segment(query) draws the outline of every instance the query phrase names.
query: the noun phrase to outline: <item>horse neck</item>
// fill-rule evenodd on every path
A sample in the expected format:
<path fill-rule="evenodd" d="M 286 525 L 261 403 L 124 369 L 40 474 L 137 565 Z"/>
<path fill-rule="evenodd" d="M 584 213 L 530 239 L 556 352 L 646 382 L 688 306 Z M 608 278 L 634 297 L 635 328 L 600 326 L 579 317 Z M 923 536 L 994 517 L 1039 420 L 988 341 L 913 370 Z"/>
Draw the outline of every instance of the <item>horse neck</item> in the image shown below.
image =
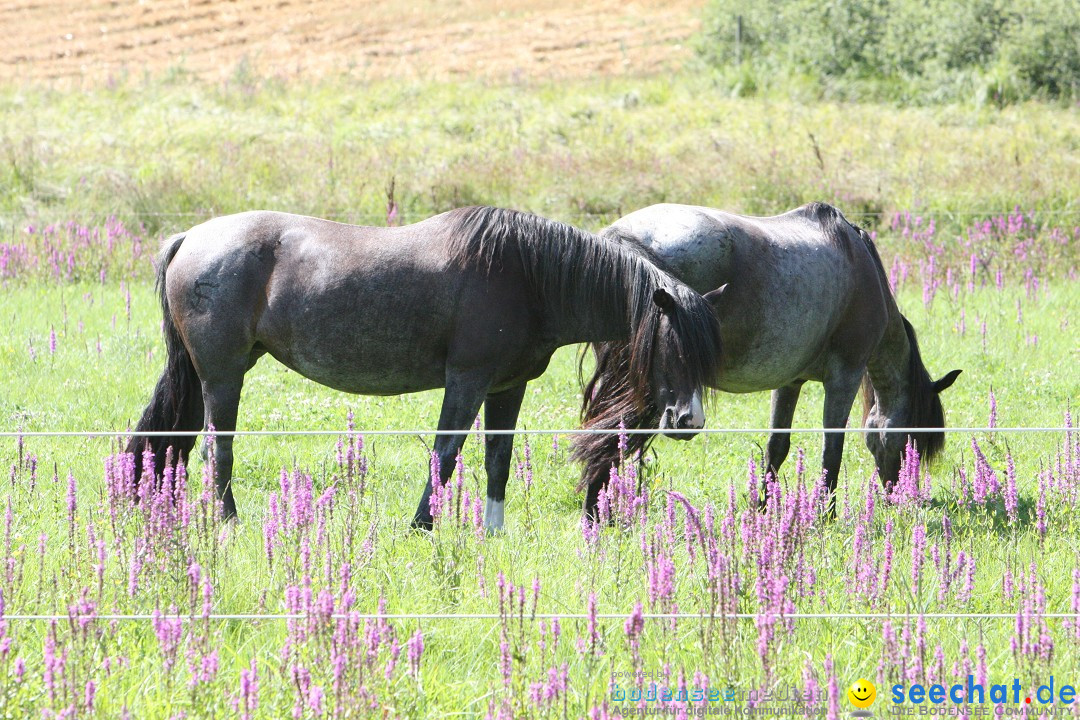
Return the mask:
<path fill-rule="evenodd" d="M 628 317 L 626 303 L 610 302 L 596 304 L 587 308 L 576 308 L 570 312 L 560 314 L 558 335 L 565 340 L 567 344 L 615 341 L 624 342 L 630 340 L 633 332 Z"/>
<path fill-rule="evenodd" d="M 544 295 L 550 305 L 548 315 L 557 327 L 554 332 L 567 344 L 592 342 L 629 341 L 644 313 L 652 310 L 651 290 L 659 284 L 647 264 L 630 262 L 635 272 L 628 274 L 615 269 L 598 278 L 570 273 L 564 274 L 559 280 L 557 289 L 546 281 Z"/>
<path fill-rule="evenodd" d="M 866 398 L 878 406 L 880 412 L 887 416 L 900 409 L 906 407 L 911 388 L 910 367 L 912 348 L 900 313 L 893 302 L 889 302 L 888 320 L 881 340 L 867 363 L 867 371 L 872 389 L 872 397 Z"/>

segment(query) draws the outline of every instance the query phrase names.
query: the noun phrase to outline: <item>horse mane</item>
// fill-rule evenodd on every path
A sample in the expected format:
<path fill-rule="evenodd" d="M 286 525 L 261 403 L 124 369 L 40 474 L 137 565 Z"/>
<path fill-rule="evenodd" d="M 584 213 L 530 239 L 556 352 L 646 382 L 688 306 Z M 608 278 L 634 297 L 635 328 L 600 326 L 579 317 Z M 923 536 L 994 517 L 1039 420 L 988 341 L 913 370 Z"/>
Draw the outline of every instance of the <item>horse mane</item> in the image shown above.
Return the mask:
<path fill-rule="evenodd" d="M 597 303 L 631 301 L 619 309 L 629 325 L 639 318 L 652 306 L 651 294 L 654 288 L 664 283 L 663 273 L 643 260 L 645 256 L 628 246 L 606 242 L 596 235 L 570 225 L 525 212 L 485 206 L 459 208 L 446 214 L 452 229 L 449 239 L 450 263 L 462 268 L 474 266 L 486 272 L 502 267 L 515 256 L 525 271 L 527 283 L 538 299 L 547 304 L 558 303 L 560 311 L 575 314 L 595 314 Z"/>
<path fill-rule="evenodd" d="M 909 347 L 907 374 L 907 386 L 909 415 L 906 422 L 911 427 L 923 427 L 940 428 L 945 425 L 944 410 L 922 358 L 914 328 L 905 316 L 900 313 L 890 287 L 887 274 L 875 244 L 865 230 L 849 221 L 837 210 L 825 205 L 860 238 L 873 261 L 885 296 L 895 309 L 903 324 Z M 923 460 L 929 463 L 942 451 L 945 441 L 945 432 L 919 432 L 910 434 Z M 863 410 L 862 420 L 864 427 L 875 400 L 875 392 L 870 376 L 868 372 L 863 376 L 861 387 Z M 832 232 L 841 232 L 838 227 Z"/>
<path fill-rule="evenodd" d="M 613 303 L 619 320 L 625 323 L 629 340 L 598 344 L 619 357 L 598 362 L 593 378 L 586 384 L 582 415 L 585 428 L 617 428 L 621 417 L 649 417 L 653 403 L 648 387 L 662 313 L 653 300 L 654 290 L 664 288 L 674 295 L 678 305 L 670 324 L 690 382 L 703 386 L 714 377 L 720 356 L 720 325 L 710 303 L 660 266 L 655 255 L 630 238 L 610 233 L 598 235 L 529 213 L 480 205 L 451 211 L 447 216 L 454 230 L 449 239 L 450 261 L 463 268 L 475 263 L 489 272 L 515 255 L 525 270 L 526 280 L 539 299 L 569 314 L 594 314 Z M 577 436 L 603 440 L 603 435 Z"/>
<path fill-rule="evenodd" d="M 590 344 L 595 360 L 594 374 L 584 386 L 581 416 L 582 426 L 587 429 L 647 429 L 657 417 L 658 408 L 648 386 L 649 368 L 635 367 L 635 357 L 652 357 L 660 313 L 654 311 L 650 322 L 642 326 L 629 342 L 608 341 Z M 679 297 L 679 308 L 671 319 L 677 339 L 683 346 L 676 349 L 694 383 L 704 386 L 715 379 L 720 363 L 722 349 L 718 319 L 708 302 L 679 283 L 676 287 Z M 579 489 L 607 478 L 611 467 L 646 450 L 656 435 L 649 433 L 628 434 L 626 449 L 621 454 L 616 437 L 608 434 L 579 434 L 573 438 L 571 457 L 585 465 Z M 608 227 L 599 236 L 610 244 L 642 254 L 665 274 L 670 275 L 662 261 L 631 234 L 614 227 Z M 585 354 L 584 350 L 579 362 L 579 376 Z M 687 302 L 691 307 L 690 313 L 682 308 Z"/>
<path fill-rule="evenodd" d="M 909 345 L 908 386 L 909 421 L 912 427 L 935 428 L 943 428 L 945 423 L 944 410 L 938 394 L 934 388 L 934 383 L 923 362 L 913 326 L 905 316 L 901 315 Z M 924 461 L 930 462 L 940 453 L 945 443 L 945 433 L 941 431 L 935 432 L 917 432 L 910 435 Z"/>

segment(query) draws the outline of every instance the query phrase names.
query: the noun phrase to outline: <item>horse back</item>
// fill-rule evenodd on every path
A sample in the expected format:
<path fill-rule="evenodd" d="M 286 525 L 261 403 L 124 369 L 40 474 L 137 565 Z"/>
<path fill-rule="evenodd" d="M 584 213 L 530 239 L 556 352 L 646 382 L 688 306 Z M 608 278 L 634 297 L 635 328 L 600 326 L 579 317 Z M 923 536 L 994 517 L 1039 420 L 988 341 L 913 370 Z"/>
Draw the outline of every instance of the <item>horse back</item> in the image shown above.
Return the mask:
<path fill-rule="evenodd" d="M 879 339 L 887 314 L 886 300 L 874 262 L 861 237 L 833 207 L 813 204 L 773 217 L 750 217 L 704 207 L 664 204 L 643 209 L 618 220 L 612 230 L 634 237 L 654 252 L 675 275 L 701 293 L 728 285 L 715 307 L 721 318 L 725 355 L 721 389 L 738 392 L 768 389 L 799 379 L 820 379 L 830 358 L 840 351 L 851 356 L 851 363 L 863 362 Z"/>

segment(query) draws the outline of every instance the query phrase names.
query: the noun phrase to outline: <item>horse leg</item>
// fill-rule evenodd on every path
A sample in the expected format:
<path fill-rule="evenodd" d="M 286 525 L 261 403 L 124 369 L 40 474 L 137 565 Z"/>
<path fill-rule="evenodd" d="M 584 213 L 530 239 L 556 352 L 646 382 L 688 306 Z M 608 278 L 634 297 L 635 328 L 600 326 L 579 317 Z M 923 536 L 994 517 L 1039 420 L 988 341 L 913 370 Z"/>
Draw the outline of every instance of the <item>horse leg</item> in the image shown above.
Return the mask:
<path fill-rule="evenodd" d="M 853 369 L 844 368 L 828 374 L 824 384 L 825 390 L 823 425 L 826 430 L 824 441 L 822 465 L 829 493 L 828 509 L 830 514 L 835 517 L 835 497 L 845 438 L 845 432 L 828 432 L 829 429 L 845 429 L 853 402 L 858 391 L 864 371 L 864 368 Z"/>
<path fill-rule="evenodd" d="M 771 400 L 771 406 L 770 429 L 790 429 L 797 404 L 804 381 L 797 381 L 788 385 L 773 390 Z M 769 437 L 767 445 L 765 462 L 766 472 L 777 478 L 779 469 L 784 462 L 789 452 L 790 446 L 790 433 L 772 432 Z M 766 481 L 763 486 L 763 492 L 760 500 L 760 504 L 763 508 L 767 499 L 768 485 Z"/>
<path fill-rule="evenodd" d="M 502 529 L 504 520 L 504 509 L 505 489 L 508 481 L 513 445 L 513 435 L 508 434 L 486 435 L 485 442 L 485 463 L 488 480 L 484 522 L 486 530 L 491 533 Z M 485 425 L 487 430 L 514 430 L 526 387 L 525 383 L 507 390 L 487 396 L 485 403 Z"/>
<path fill-rule="evenodd" d="M 448 374 L 438 428 L 439 432 L 434 443 L 434 450 L 439 459 L 440 467 L 440 484 L 445 484 L 454 470 L 456 459 L 467 436 L 463 434 L 447 433 L 447 431 L 468 429 L 484 401 L 490 382 L 490 374 Z M 412 522 L 412 528 L 429 530 L 433 528 L 433 518 L 430 508 L 430 500 L 433 488 L 429 471 L 426 485 Z"/>
<path fill-rule="evenodd" d="M 243 373 L 238 378 L 232 381 L 203 382 L 203 396 L 208 429 L 212 424 L 215 431 L 231 432 L 236 430 L 238 409 L 243 380 Z M 237 516 L 236 507 L 231 485 L 233 466 L 233 435 L 224 435 L 214 437 L 214 453 L 217 497 L 222 503 L 222 519 L 231 519 Z"/>

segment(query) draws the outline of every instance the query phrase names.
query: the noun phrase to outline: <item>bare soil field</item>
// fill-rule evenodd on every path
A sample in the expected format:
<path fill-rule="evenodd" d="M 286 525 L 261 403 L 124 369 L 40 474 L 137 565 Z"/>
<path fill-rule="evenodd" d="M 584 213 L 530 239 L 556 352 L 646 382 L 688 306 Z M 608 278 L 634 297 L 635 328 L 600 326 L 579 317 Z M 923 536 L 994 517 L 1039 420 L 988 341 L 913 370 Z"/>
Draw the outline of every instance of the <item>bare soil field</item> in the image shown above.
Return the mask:
<path fill-rule="evenodd" d="M 361 79 L 449 79 L 467 77 L 505 81 L 651 73 L 679 65 L 688 54 L 687 41 L 699 27 L 700 0 L 592 0 L 583 3 L 572 0 L 460 0 L 454 2 L 383 0 L 231 0 L 8 0 L 0 5 L 0 81 L 75 85 L 120 82 L 127 78 L 182 70 L 209 80 L 224 79 L 248 68 L 262 76 L 310 77 L 347 72 Z"/>

